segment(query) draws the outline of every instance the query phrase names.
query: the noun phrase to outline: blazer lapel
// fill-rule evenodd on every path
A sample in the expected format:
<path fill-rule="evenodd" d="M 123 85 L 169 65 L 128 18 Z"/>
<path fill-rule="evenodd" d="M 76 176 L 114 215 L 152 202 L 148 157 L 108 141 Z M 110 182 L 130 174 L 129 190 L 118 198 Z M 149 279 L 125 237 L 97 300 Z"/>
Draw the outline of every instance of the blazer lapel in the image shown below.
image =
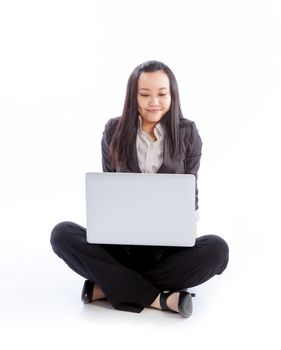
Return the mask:
<path fill-rule="evenodd" d="M 169 152 L 170 146 L 169 141 L 167 137 L 166 136 L 164 140 L 163 155 L 163 162 L 159 169 L 158 169 L 157 173 L 175 173 L 177 168 L 178 168 L 178 160 L 172 160 Z"/>
<path fill-rule="evenodd" d="M 142 173 L 139 167 L 138 158 L 137 153 L 136 142 L 134 142 L 134 145 L 129 157 L 129 160 L 127 162 L 127 166 L 128 172 Z"/>

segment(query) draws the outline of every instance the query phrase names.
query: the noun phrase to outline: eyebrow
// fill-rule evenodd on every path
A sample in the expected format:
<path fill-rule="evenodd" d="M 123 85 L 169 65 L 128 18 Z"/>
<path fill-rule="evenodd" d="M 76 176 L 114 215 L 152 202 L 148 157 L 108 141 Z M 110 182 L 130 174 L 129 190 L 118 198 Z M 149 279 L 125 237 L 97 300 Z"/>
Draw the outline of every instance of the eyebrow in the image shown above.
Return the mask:
<path fill-rule="evenodd" d="M 149 90 L 151 89 L 145 88 L 140 88 L 140 90 Z M 159 88 L 158 90 L 168 89 L 165 87 L 161 87 L 163 88 Z"/>

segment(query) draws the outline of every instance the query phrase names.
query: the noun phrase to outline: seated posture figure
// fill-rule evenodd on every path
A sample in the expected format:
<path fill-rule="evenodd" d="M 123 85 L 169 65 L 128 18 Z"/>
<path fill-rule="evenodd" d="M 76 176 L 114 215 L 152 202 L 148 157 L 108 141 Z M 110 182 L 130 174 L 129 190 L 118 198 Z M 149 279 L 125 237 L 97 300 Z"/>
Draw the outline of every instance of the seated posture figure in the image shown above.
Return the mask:
<path fill-rule="evenodd" d="M 194 294 L 188 292 L 188 288 L 196 286 L 223 272 L 227 265 L 229 252 L 227 243 L 218 235 L 203 235 L 198 237 L 193 247 L 130 246 L 88 243 L 86 239 L 86 229 L 78 224 L 65 220 L 54 227 L 51 234 L 51 244 L 54 251 L 71 269 L 86 279 L 82 291 L 82 302 L 87 303 L 106 298 L 115 309 L 140 313 L 146 306 L 178 313 L 183 317 L 189 317 L 192 312 L 192 298 Z M 129 77 L 122 116 L 110 119 L 106 124 L 102 139 L 102 163 L 104 172 L 139 172 L 194 174 L 196 179 L 195 204 L 198 211 L 198 199 L 197 176 L 200 163 L 202 144 L 195 122 L 184 118 L 181 111 L 177 82 L 171 69 L 160 61 L 148 61 L 135 68 Z M 145 208 L 139 215 L 139 220 L 146 220 Z"/>

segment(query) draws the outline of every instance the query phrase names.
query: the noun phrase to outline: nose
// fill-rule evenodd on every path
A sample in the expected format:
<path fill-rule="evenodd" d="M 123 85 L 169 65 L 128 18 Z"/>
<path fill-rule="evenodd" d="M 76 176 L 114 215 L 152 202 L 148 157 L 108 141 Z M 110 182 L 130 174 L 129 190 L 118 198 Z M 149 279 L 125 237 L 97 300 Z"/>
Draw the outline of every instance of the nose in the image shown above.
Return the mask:
<path fill-rule="evenodd" d="M 151 97 L 151 99 L 149 101 L 149 106 L 153 107 L 154 106 L 158 106 L 159 105 L 159 101 L 158 97 Z"/>

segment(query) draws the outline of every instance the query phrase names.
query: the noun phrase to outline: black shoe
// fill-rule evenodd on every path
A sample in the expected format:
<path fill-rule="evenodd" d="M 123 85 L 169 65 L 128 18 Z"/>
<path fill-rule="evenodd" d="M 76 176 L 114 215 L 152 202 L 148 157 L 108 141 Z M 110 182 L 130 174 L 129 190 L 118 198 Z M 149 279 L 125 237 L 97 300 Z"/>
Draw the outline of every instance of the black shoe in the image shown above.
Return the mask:
<path fill-rule="evenodd" d="M 95 283 L 88 280 L 85 280 L 84 285 L 82 290 L 81 299 L 84 304 L 89 303 L 91 303 L 93 300 L 92 301 L 93 291 Z"/>
<path fill-rule="evenodd" d="M 181 290 L 180 292 L 179 290 L 178 312 L 182 317 L 186 318 L 191 316 L 193 310 L 192 301 L 192 297 L 196 297 L 194 293 L 190 293 L 185 290 Z M 166 302 L 168 297 L 175 292 L 162 292 L 160 295 L 160 305 L 162 310 L 170 311 L 177 312 L 173 310 L 172 310 L 168 307 Z"/>

